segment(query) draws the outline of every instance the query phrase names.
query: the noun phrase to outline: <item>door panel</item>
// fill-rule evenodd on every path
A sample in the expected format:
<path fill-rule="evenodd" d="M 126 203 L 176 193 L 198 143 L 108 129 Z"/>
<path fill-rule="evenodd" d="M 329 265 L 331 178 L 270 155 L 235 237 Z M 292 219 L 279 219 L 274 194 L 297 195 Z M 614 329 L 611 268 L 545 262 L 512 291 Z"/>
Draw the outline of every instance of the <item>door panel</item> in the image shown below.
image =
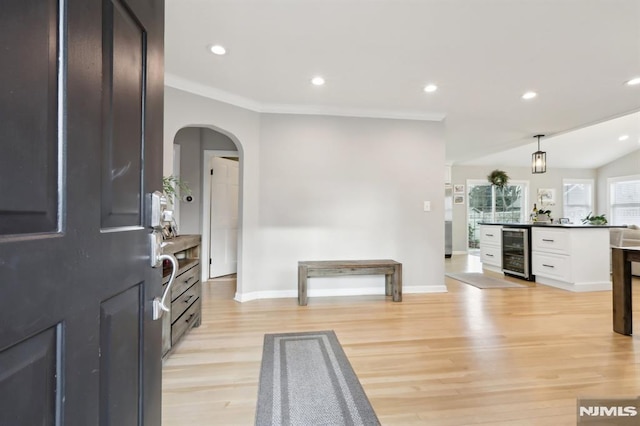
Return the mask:
<path fill-rule="evenodd" d="M 100 389 L 102 393 L 100 415 L 100 425 L 120 425 L 137 424 L 139 413 L 138 408 L 138 396 L 141 385 L 140 380 L 141 355 L 140 334 L 144 311 L 141 305 L 143 284 L 139 284 L 122 293 L 102 302 L 100 320 L 100 345 L 101 349 L 100 364 Z"/>
<path fill-rule="evenodd" d="M 3 406 L 11 407 L 11 410 L 0 410 L 0 425 L 45 425 L 54 424 L 56 413 L 60 413 L 60 402 L 55 398 L 61 390 L 57 372 L 57 339 L 59 327 L 53 327 L 0 352 L 0 396 Z M 24 383 L 28 383 L 31 389 L 27 393 L 25 387 L 20 386 Z M 15 391 L 22 388 L 22 392 Z"/>
<path fill-rule="evenodd" d="M 49 232 L 57 231 L 58 173 L 58 82 L 57 46 L 59 41 L 57 32 L 58 18 L 57 2 L 52 0 L 36 2 L 26 7 L 23 0 L 3 0 L 0 9 L 0 27 L 2 31 L 2 60 L 0 64 L 0 115 L 2 122 L 0 133 L 0 144 L 3 148 L 0 158 L 0 235 Z M 33 52 L 25 59 L 24 51 Z"/>
<path fill-rule="evenodd" d="M 145 66 L 143 53 L 146 49 L 146 35 L 134 13 L 122 3 L 117 1 L 105 1 L 104 19 L 112 25 L 105 26 L 103 36 L 103 52 L 104 92 L 109 95 L 104 97 L 104 131 L 102 210 L 102 227 L 141 226 L 142 178 L 142 112 L 144 107 L 143 90 Z"/>
<path fill-rule="evenodd" d="M 163 92 L 163 41 L 164 9 L 162 0 L 59 0 L 1 0 L 0 5 L 0 39 L 6 47 L 0 66 L 0 141 L 4 151 L 0 159 L 0 276 L 0 424 L 119 425 L 160 425 L 161 323 L 152 319 L 152 299 L 161 294 L 161 270 L 149 267 L 148 229 L 143 227 L 143 194 L 161 189 Z"/>

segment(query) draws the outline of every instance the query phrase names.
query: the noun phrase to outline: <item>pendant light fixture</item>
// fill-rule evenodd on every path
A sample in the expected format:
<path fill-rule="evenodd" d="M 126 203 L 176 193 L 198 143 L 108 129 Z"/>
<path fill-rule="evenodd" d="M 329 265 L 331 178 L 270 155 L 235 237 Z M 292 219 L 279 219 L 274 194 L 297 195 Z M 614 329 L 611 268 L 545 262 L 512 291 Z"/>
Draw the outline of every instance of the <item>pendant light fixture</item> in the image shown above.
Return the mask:
<path fill-rule="evenodd" d="M 539 133 L 539 135 L 534 136 L 538 141 L 538 150 L 532 154 L 532 173 L 537 174 L 546 173 L 546 152 L 540 150 L 540 138 L 546 136 Z"/>

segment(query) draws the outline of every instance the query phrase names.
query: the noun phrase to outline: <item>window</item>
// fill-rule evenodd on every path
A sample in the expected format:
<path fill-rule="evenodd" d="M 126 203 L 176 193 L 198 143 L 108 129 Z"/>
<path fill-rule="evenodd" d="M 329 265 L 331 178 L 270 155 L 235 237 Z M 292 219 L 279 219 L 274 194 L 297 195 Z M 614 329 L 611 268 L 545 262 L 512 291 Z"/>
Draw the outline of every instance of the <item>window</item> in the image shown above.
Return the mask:
<path fill-rule="evenodd" d="M 593 212 L 594 198 L 594 181 L 591 179 L 563 179 L 563 217 L 569 218 L 571 223 L 581 223 L 582 219 L 586 217 L 590 213 L 597 214 Z"/>
<path fill-rule="evenodd" d="M 610 205 L 609 222 L 614 225 L 640 225 L 640 175 L 615 178 L 608 178 L 609 188 L 609 199 Z"/>
<path fill-rule="evenodd" d="M 528 217 L 529 210 L 527 206 L 526 194 L 528 194 L 528 182 L 511 181 L 505 188 L 501 189 L 491 185 L 485 180 L 467 180 L 468 234 L 468 248 L 479 248 L 479 222 L 525 222 Z"/>

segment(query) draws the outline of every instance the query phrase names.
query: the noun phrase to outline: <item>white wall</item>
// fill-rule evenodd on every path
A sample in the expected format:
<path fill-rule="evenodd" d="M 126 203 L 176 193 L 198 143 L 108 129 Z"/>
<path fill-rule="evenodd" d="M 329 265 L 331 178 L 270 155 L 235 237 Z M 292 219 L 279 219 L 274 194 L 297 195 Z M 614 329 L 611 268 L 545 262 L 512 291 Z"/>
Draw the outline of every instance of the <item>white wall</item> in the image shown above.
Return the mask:
<path fill-rule="evenodd" d="M 207 128 L 201 128 L 201 141 L 203 150 L 237 151 L 237 148 L 235 144 L 228 136 Z"/>
<path fill-rule="evenodd" d="M 548 167 L 547 172 L 543 174 L 532 174 L 529 167 L 516 167 L 468 166 L 454 166 L 452 168 L 452 184 L 466 184 L 467 180 L 478 180 L 487 181 L 487 176 L 496 168 L 505 171 L 512 181 L 527 181 L 529 185 L 529 194 L 527 194 L 529 209 L 533 208 L 539 188 L 555 188 L 557 201 L 555 206 L 549 207 L 554 218 L 561 217 L 562 213 L 562 180 L 567 178 L 582 179 L 596 179 L 596 171 L 592 169 L 561 169 Z M 453 251 L 463 252 L 467 250 L 467 214 L 466 205 L 453 204 Z M 469 190 L 465 185 L 465 190 Z"/>
<path fill-rule="evenodd" d="M 240 149 L 241 163 L 241 241 L 237 300 L 265 297 L 295 296 L 297 292 L 297 260 L 373 258 L 392 258 L 403 263 L 404 291 L 444 291 L 444 231 L 443 227 L 444 155 L 443 123 L 418 121 L 272 114 L 260 114 L 175 89 L 165 87 L 165 172 L 171 168 L 171 144 L 177 131 L 186 126 L 210 127 L 230 136 Z M 326 294 L 384 292 L 384 277 L 344 277 L 321 280 L 310 279 L 310 295 L 329 288 Z M 431 200 L 432 212 L 424 212 L 422 208 L 424 200 Z"/>
<path fill-rule="evenodd" d="M 260 223 L 263 236 L 261 265 L 271 273 L 264 275 L 271 288 L 281 290 L 291 289 L 296 280 L 297 260 L 350 259 L 393 259 L 403 263 L 403 283 L 405 289 L 444 285 L 443 186 L 444 145 L 440 123 L 399 120 L 268 114 L 262 117 L 261 134 Z M 384 278 L 345 277 L 310 280 L 309 289 L 369 287 L 382 292 Z M 423 212 L 423 200 L 430 200 L 434 209 L 430 212 Z"/>
<path fill-rule="evenodd" d="M 200 167 L 193 167 L 193 163 L 197 161 L 200 157 L 200 129 L 196 128 L 188 127 L 180 130 L 175 136 L 174 143 L 181 146 L 180 151 L 181 162 L 180 166 L 181 174 L 181 180 L 189 187 L 192 196 L 196 202 L 190 203 L 185 203 L 178 200 L 180 208 L 180 217 L 178 225 L 180 234 L 196 234 L 200 232 L 200 210 L 198 201 L 201 199 L 200 188 L 200 182 L 201 178 Z"/>
<path fill-rule="evenodd" d="M 227 135 L 233 140 L 239 151 L 241 160 L 240 205 L 241 216 L 239 220 L 238 293 L 241 294 L 246 291 L 257 291 L 253 288 L 260 287 L 261 271 L 251 266 L 251 262 L 260 256 L 257 250 L 258 245 L 255 237 L 258 233 L 258 211 L 259 175 L 260 171 L 259 156 L 260 152 L 259 137 L 260 116 L 258 113 L 165 86 L 164 139 L 164 174 L 170 174 L 172 167 L 172 146 L 175 135 L 182 127 L 207 127 Z"/>

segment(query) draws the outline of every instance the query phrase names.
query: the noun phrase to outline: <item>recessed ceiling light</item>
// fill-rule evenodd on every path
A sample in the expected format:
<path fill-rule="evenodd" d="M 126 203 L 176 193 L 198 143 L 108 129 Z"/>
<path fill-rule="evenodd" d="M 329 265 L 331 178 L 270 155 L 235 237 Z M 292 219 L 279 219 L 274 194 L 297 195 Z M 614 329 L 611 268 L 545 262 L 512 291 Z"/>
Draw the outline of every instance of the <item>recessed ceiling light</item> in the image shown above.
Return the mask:
<path fill-rule="evenodd" d="M 629 135 L 623 135 L 619 137 L 618 140 L 620 141 L 624 141 L 628 139 L 629 139 Z"/>
<path fill-rule="evenodd" d="M 537 93 L 532 91 L 528 91 L 522 95 L 522 99 L 527 100 L 535 98 L 537 95 Z"/>
<path fill-rule="evenodd" d="M 626 82 L 627 85 L 631 86 L 640 84 L 640 77 L 636 77 Z"/>
<path fill-rule="evenodd" d="M 428 93 L 430 93 L 434 92 L 438 89 L 437 85 L 433 84 L 429 84 L 425 86 L 423 90 Z"/>
<path fill-rule="evenodd" d="M 226 50 L 223 46 L 219 45 L 211 45 L 209 49 L 213 54 L 220 55 L 224 55 L 226 54 Z"/>
<path fill-rule="evenodd" d="M 316 86 L 321 86 L 325 84 L 325 80 L 324 78 L 320 76 L 317 76 L 312 78 L 311 83 Z"/>

